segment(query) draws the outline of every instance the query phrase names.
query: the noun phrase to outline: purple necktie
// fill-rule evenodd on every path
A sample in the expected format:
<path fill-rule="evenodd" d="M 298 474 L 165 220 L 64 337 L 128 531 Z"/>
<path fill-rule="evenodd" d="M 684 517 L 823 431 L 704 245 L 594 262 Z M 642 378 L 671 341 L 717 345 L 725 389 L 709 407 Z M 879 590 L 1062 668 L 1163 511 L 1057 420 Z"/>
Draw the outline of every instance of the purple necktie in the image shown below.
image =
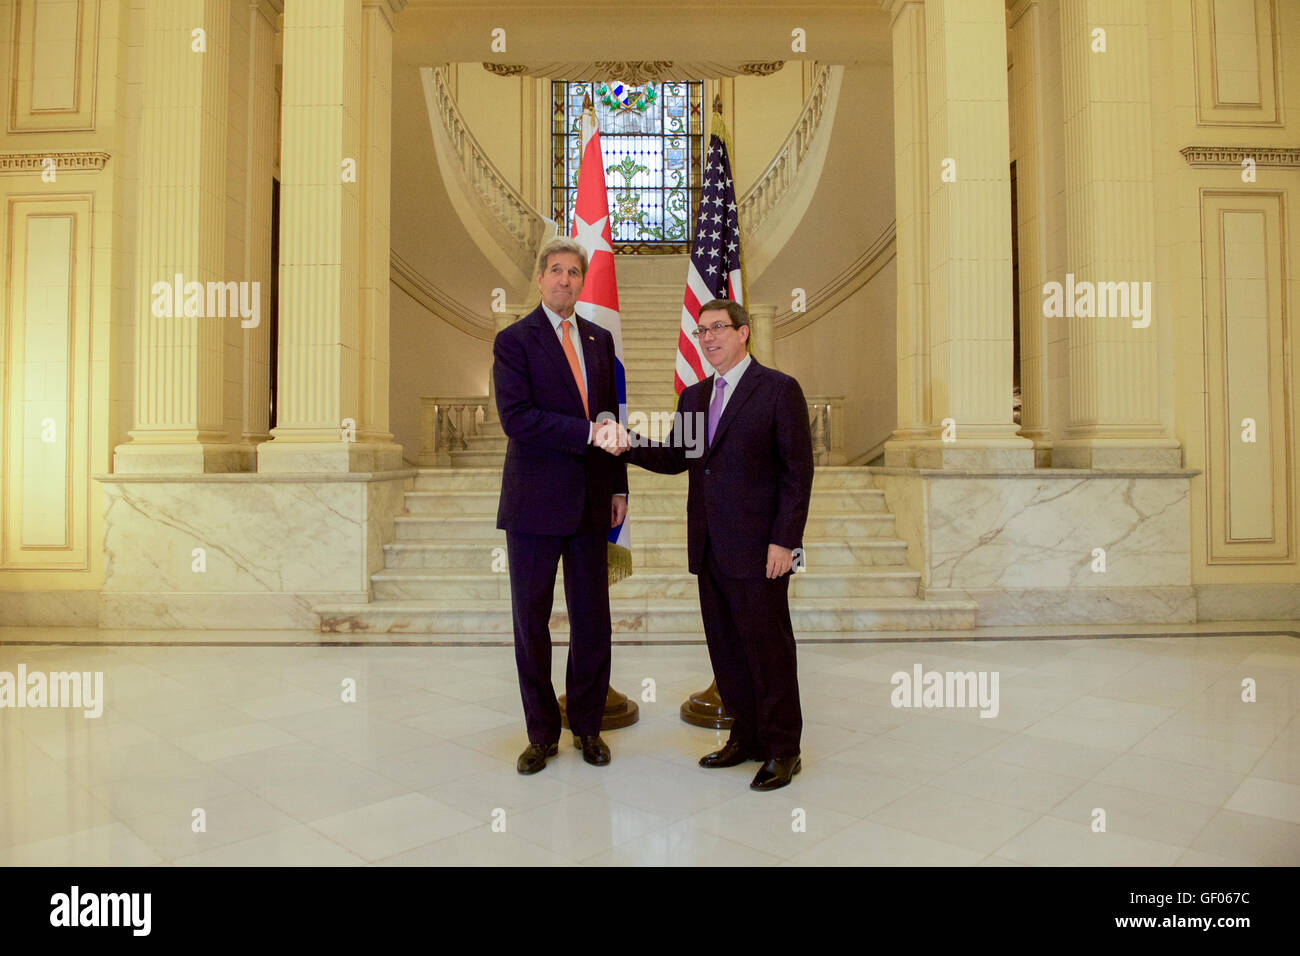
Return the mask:
<path fill-rule="evenodd" d="M 714 396 L 709 406 L 707 424 L 707 444 L 711 446 L 723 408 L 724 392 L 727 382 L 719 376 L 716 380 Z"/>

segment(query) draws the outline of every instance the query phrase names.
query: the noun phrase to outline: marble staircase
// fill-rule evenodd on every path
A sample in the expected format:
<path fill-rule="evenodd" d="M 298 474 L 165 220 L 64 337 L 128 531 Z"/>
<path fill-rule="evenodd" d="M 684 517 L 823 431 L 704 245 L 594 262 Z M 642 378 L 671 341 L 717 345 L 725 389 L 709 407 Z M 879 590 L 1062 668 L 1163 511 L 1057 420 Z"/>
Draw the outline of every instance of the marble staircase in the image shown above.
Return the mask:
<path fill-rule="evenodd" d="M 396 518 L 396 540 L 384 546 L 385 568 L 372 576 L 373 600 L 367 604 L 325 604 L 314 607 L 324 633 L 435 634 L 490 641 L 511 639 L 512 624 L 504 533 L 495 529 L 502 451 L 495 453 L 495 468 L 421 469 L 406 497 L 406 512 Z M 806 568 L 791 579 L 791 612 L 797 636 L 850 634 L 861 631 L 975 627 L 976 602 L 924 600 L 917 596 L 921 575 L 906 564 L 906 543 L 895 536 L 894 520 L 866 468 L 824 467 L 817 469 L 804 545 Z M 632 515 L 633 575 L 610 589 L 614 635 L 649 640 L 702 635 L 696 581 L 687 571 L 685 510 L 687 475 L 667 476 L 629 469 Z M 568 628 L 561 571 L 557 583 L 551 630 L 562 635 Z"/>
<path fill-rule="evenodd" d="M 640 284 L 634 288 L 620 289 L 620 321 L 622 328 L 623 359 L 627 378 L 627 399 L 630 412 L 673 411 L 676 407 L 676 395 L 673 387 L 676 352 L 681 319 L 683 284 L 679 282 L 675 284 Z"/>

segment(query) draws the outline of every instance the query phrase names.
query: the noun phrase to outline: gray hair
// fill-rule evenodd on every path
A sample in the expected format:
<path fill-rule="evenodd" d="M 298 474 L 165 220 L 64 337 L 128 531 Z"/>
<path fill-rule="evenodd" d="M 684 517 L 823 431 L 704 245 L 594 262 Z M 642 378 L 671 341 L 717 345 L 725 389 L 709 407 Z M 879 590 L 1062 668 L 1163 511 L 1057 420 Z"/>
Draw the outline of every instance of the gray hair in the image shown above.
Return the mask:
<path fill-rule="evenodd" d="M 581 271 L 584 279 L 588 269 L 588 258 L 585 248 L 575 240 L 566 236 L 556 236 L 545 243 L 538 254 L 536 269 L 536 275 L 541 276 L 547 268 L 550 255 L 557 253 L 573 253 L 579 256 Z"/>

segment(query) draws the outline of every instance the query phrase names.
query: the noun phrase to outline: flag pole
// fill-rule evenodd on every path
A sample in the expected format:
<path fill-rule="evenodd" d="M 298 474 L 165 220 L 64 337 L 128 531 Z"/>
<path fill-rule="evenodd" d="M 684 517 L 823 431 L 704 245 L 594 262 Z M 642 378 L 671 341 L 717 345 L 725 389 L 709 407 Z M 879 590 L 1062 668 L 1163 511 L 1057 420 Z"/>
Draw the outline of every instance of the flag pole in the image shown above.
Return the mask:
<path fill-rule="evenodd" d="M 579 298 L 579 306 L 586 304 L 593 307 L 590 319 L 605 328 L 612 319 L 617 331 L 616 343 L 621 342 L 621 320 L 618 315 L 612 246 L 603 245 L 603 254 L 609 257 L 595 266 L 597 248 L 586 248 L 588 267 L 586 278 L 591 284 L 584 286 L 584 297 L 597 285 L 596 276 L 608 269 L 607 277 L 613 297 L 602 300 L 598 291 L 596 300 Z M 593 186 L 584 184 L 599 181 L 597 204 L 607 209 L 608 202 L 599 143 L 594 146 L 595 171 L 583 167 L 589 140 L 584 139 L 581 145 L 578 192 L 575 198 L 573 222 L 562 224 L 570 236 L 577 237 L 580 206 L 585 196 L 589 202 Z M 607 731 L 628 726 L 639 720 L 638 703 L 609 685 L 601 723 L 601 731 Z M 612 586 L 632 573 L 630 538 L 624 536 L 625 545 L 607 541 L 608 567 L 608 585 Z M 590 141 L 599 138 L 599 129 L 590 91 L 584 93 L 583 124 L 589 123 L 591 131 Z M 567 693 L 558 697 L 562 727 L 568 728 Z M 610 239 L 608 222 L 601 235 L 589 240 L 597 246 Z M 625 424 L 626 394 L 618 395 L 620 420 Z M 594 310 L 598 306 L 605 307 L 604 316 L 598 316 Z M 620 348 L 616 353 L 617 362 L 623 362 Z M 585 179 L 593 174 L 597 179 Z M 580 314 L 575 305 L 575 315 Z"/>
<path fill-rule="evenodd" d="M 714 729 L 720 731 L 731 727 L 735 720 L 724 710 L 715 678 L 706 689 L 693 693 L 680 705 L 679 716 L 682 721 L 692 725 Z M 723 118 L 721 95 L 716 93 L 713 100 L 709 136 L 717 135 L 725 148 L 729 161 L 735 156 L 730 134 Z M 742 306 L 749 301 L 745 277 L 744 256 L 744 242 L 738 242 L 738 251 L 741 274 L 741 292 Z M 752 326 L 751 335 L 746 349 L 752 351 Z M 739 208 L 737 214 L 737 228 L 739 233 Z M 734 182 L 734 165 L 731 170 Z"/>
<path fill-rule="evenodd" d="M 724 146 L 730 159 L 735 156 L 731 135 L 723 117 L 722 100 L 720 93 L 715 93 L 713 101 L 710 128 L 710 136 L 714 135 L 715 126 L 718 135 Z M 738 251 L 741 274 L 741 286 L 742 306 L 748 307 L 749 300 L 746 277 L 744 243 L 740 241 Z M 739 209 L 737 209 L 737 222 L 739 231 Z M 735 172 L 733 164 L 732 170 L 733 180 Z"/>

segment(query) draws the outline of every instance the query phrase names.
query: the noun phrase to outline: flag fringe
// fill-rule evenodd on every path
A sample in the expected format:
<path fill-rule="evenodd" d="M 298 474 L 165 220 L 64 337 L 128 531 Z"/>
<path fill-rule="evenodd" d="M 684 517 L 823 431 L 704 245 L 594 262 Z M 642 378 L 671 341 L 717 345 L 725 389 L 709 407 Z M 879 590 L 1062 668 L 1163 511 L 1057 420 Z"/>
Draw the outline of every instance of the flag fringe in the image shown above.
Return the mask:
<path fill-rule="evenodd" d="M 631 576 L 633 572 L 632 565 L 632 557 L 630 549 L 607 541 L 608 569 L 609 586 L 611 586 Z"/>

